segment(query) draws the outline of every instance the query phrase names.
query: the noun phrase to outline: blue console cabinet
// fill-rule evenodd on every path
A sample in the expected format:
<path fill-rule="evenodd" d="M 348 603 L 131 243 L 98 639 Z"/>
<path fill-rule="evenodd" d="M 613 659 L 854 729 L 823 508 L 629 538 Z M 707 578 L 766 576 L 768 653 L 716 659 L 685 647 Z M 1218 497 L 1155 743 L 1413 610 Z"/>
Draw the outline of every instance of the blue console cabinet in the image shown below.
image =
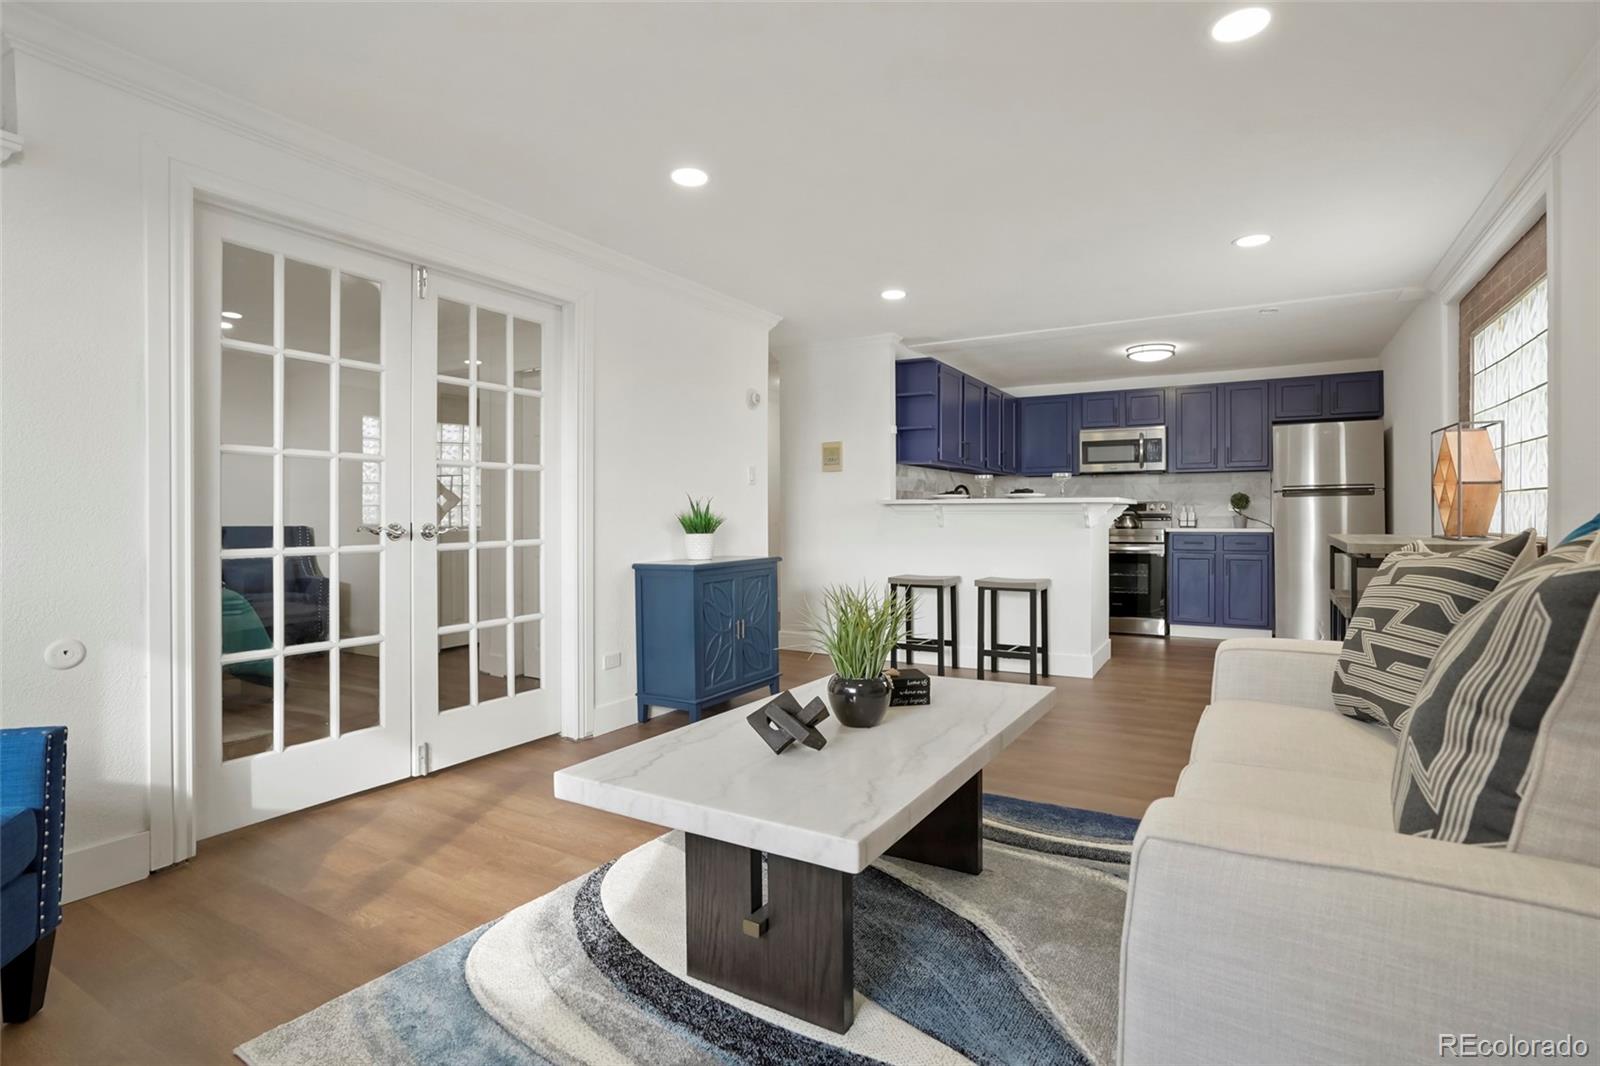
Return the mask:
<path fill-rule="evenodd" d="M 686 710 L 696 722 L 705 708 L 757 688 L 779 691 L 777 557 L 725 557 L 702 561 L 678 560 L 635 564 L 637 692 L 639 722 L 647 721 L 652 706 Z"/>

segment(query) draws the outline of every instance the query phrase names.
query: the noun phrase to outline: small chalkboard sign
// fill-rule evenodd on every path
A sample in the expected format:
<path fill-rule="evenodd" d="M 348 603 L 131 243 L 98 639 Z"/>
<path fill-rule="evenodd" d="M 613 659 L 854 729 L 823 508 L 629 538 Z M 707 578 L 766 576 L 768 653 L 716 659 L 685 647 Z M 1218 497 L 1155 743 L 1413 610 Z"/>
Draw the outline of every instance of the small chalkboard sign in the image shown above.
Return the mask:
<path fill-rule="evenodd" d="M 927 674 L 919 670 L 907 668 L 901 670 L 888 672 L 892 683 L 890 706 L 927 706 L 931 700 L 931 681 Z"/>

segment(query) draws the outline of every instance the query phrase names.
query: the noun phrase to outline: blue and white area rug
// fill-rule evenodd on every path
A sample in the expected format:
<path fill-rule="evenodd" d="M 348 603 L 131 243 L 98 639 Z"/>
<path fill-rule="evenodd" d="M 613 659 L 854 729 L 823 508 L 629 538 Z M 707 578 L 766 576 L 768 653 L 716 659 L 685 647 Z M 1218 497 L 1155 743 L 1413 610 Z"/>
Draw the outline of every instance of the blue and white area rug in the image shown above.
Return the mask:
<path fill-rule="evenodd" d="M 670 833 L 430 953 L 236 1049 L 249 1066 L 290 1064 L 469 1063 L 489 1064 L 902 1063 L 1109 1064 L 1114 1058 L 1119 948 L 1134 819 L 987 795 L 985 802 L 985 872 L 976 877 L 888 857 L 857 877 L 854 898 L 856 1021 L 848 1034 L 835 1034 L 686 976 L 682 834 Z"/>

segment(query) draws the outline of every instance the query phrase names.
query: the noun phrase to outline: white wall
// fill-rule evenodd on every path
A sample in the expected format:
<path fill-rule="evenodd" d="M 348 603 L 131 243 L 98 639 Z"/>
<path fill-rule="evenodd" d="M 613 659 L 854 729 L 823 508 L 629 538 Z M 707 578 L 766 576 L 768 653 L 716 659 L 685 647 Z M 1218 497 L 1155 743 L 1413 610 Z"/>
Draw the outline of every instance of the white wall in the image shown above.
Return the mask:
<path fill-rule="evenodd" d="M 166 548 L 149 543 L 147 513 L 168 486 L 147 484 L 146 289 L 145 213 L 150 190 L 144 160 L 169 157 L 305 204 L 426 263 L 432 258 L 469 263 L 515 287 L 588 293 L 593 307 L 595 658 L 621 651 L 621 668 L 595 672 L 593 727 L 607 729 L 632 719 L 633 657 L 632 561 L 677 555 L 681 546 L 672 515 L 686 492 L 713 496 L 728 520 L 718 544 L 723 553 L 761 553 L 767 542 L 767 414 L 747 408 L 746 389 L 765 387 L 771 316 L 559 233 L 270 116 L 200 93 L 193 108 L 148 91 L 185 92 L 192 88 L 164 71 L 53 33 L 8 12 L 7 32 L 17 34 L 17 103 L 26 152 L 0 171 L 0 278 L 4 296 L 0 375 L 0 586 L 0 704 L 6 725 L 61 723 L 70 727 L 68 850 L 116 849 L 148 829 L 151 650 L 146 574 Z M 41 662 L 44 643 L 68 635 L 85 640 L 89 658 L 75 671 L 51 672 Z M 27 45 L 30 31 L 137 81 L 138 89 Z"/>
<path fill-rule="evenodd" d="M 1455 421 L 1457 398 L 1456 358 L 1447 337 L 1453 335 L 1446 327 L 1447 315 L 1455 313 L 1432 294 L 1413 311 L 1383 351 L 1379 360 L 1384 372 L 1386 440 L 1388 445 L 1390 529 L 1396 533 L 1424 535 L 1432 533 L 1431 466 L 1430 433 L 1435 429 Z"/>
<path fill-rule="evenodd" d="M 1558 538 L 1600 511 L 1600 342 L 1600 110 L 1592 109 L 1555 156 L 1549 251 L 1553 283 L 1556 287 L 1553 303 L 1551 389 L 1551 535 Z"/>

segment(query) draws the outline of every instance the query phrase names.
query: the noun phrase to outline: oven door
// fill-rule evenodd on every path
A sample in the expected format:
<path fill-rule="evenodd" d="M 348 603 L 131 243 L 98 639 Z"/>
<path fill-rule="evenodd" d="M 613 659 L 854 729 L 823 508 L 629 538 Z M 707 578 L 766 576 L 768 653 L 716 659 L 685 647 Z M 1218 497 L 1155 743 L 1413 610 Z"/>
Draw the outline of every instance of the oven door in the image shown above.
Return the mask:
<path fill-rule="evenodd" d="M 1163 636 L 1167 634 L 1165 546 L 1156 544 L 1113 544 L 1110 549 L 1109 588 L 1111 632 Z"/>

